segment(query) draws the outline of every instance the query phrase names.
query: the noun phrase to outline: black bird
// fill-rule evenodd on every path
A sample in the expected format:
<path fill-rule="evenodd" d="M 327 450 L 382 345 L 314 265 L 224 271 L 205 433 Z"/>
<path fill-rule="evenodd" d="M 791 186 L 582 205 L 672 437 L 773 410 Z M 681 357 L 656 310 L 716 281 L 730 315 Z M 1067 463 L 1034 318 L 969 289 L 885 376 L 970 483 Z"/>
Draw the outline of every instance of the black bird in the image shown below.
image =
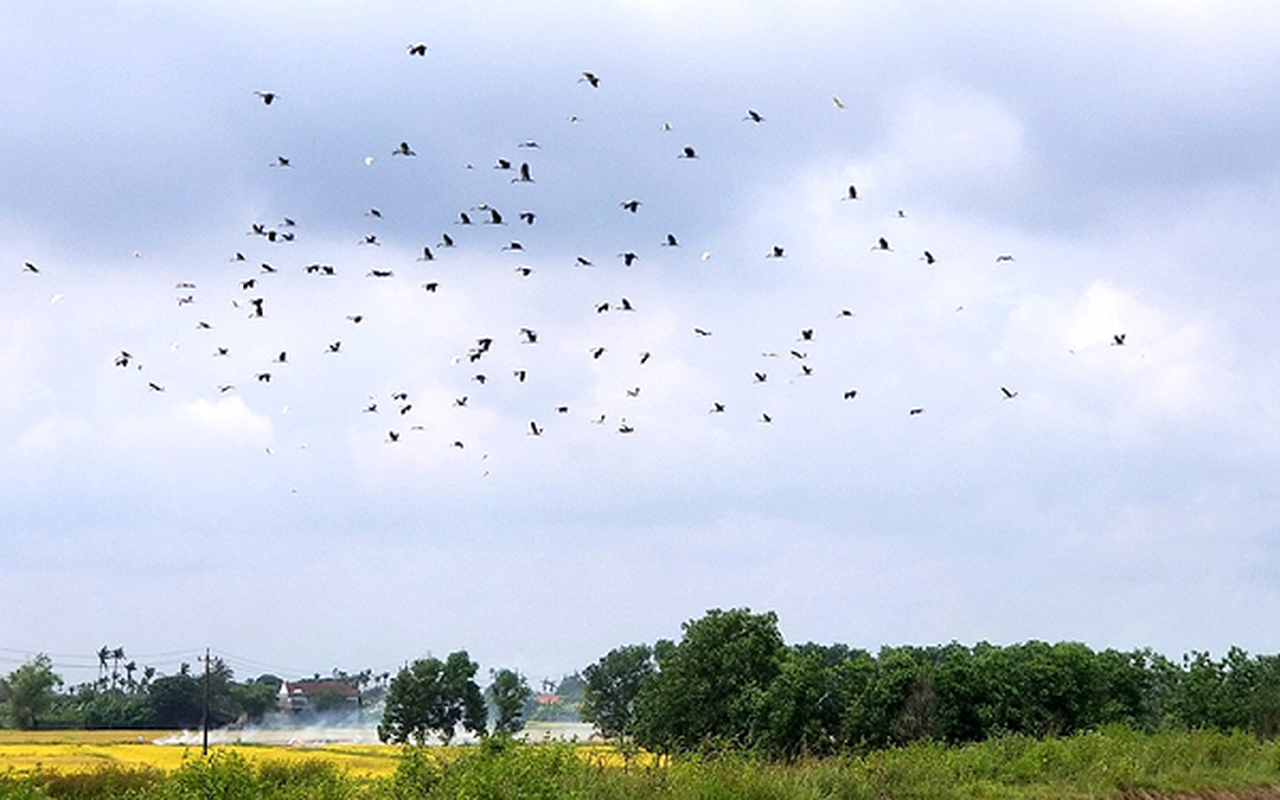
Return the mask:
<path fill-rule="evenodd" d="M 537 344 L 538 333 L 532 329 L 523 326 L 519 331 L 519 333 L 524 339 L 524 344 Z M 523 369 L 519 378 L 523 381 Z"/>
<path fill-rule="evenodd" d="M 468 225 L 472 224 L 470 217 L 466 212 L 460 212 L 459 219 L 455 224 Z"/>
<path fill-rule="evenodd" d="M 639 256 L 635 252 L 627 251 L 617 255 L 624 260 L 624 265 L 628 267 L 632 266 Z"/>
<path fill-rule="evenodd" d="M 692 146 L 685 146 L 679 158 L 688 159 L 697 159 L 698 156 L 695 150 Z"/>
<path fill-rule="evenodd" d="M 378 242 L 375 234 L 368 234 L 361 240 L 360 244 L 369 245 L 380 246 L 380 242 Z"/>
<path fill-rule="evenodd" d="M 910 409 L 909 410 L 909 415 L 913 416 L 922 414 L 924 411 L 924 407 L 915 407 Z"/>
<path fill-rule="evenodd" d="M 255 91 L 254 94 L 260 98 L 266 105 L 270 105 L 275 100 L 277 96 L 274 92 L 268 91 Z"/>
<path fill-rule="evenodd" d="M 271 373 L 267 372 L 260 373 L 255 373 L 255 378 L 260 382 L 270 382 L 272 377 Z"/>
<path fill-rule="evenodd" d="M 430 261 L 434 260 L 434 255 L 431 250 L 429 246 L 423 246 L 423 255 L 416 260 L 421 261 Z"/>
<path fill-rule="evenodd" d="M 530 421 L 530 435 L 535 436 L 540 436 L 544 430 L 539 427 L 535 421 Z"/>
<path fill-rule="evenodd" d="M 713 402 L 713 406 L 707 413 L 721 413 L 725 412 L 726 406 L 724 403 L 718 402 Z"/>
<path fill-rule="evenodd" d="M 278 356 L 273 359 L 273 363 L 287 363 L 287 351 L 281 351 Z"/>
<path fill-rule="evenodd" d="M 754 375 L 754 383 L 763 383 L 767 381 L 767 373 L 757 371 L 753 373 Z"/>
<path fill-rule="evenodd" d="M 496 169 L 507 170 L 511 168 L 511 163 L 508 159 L 502 158 L 498 158 L 494 167 Z"/>
<path fill-rule="evenodd" d="M 127 367 L 133 357 L 128 351 L 121 350 L 118 356 L 114 360 L 114 365 L 122 368 Z"/>
<path fill-rule="evenodd" d="M 579 82 L 588 82 L 592 88 L 598 88 L 599 82 L 599 78 L 593 72 L 587 71 L 583 71 L 581 79 L 580 77 Z"/>
<path fill-rule="evenodd" d="M 517 380 L 519 382 L 523 383 L 527 376 L 527 371 L 523 369 L 518 369 L 513 371 L 513 375 Z"/>
<path fill-rule="evenodd" d="M 495 208 L 489 207 L 488 210 L 490 217 L 486 224 L 499 225 L 504 225 L 506 224 L 501 214 Z"/>
<path fill-rule="evenodd" d="M 1014 262 L 1015 260 L 1014 255 L 1009 254 L 999 254 L 995 259 L 995 263 Z"/>
<path fill-rule="evenodd" d="M 634 310 L 632 305 L 628 298 L 622 297 L 618 305 L 619 310 L 628 312 Z"/>
<path fill-rule="evenodd" d="M 260 271 L 265 274 L 277 273 L 278 269 L 266 262 L 262 262 L 260 265 Z"/>
<path fill-rule="evenodd" d="M 290 160 L 283 156 L 277 156 L 276 161 L 268 166 L 286 168 L 291 167 Z"/>
<path fill-rule="evenodd" d="M 362 413 L 377 413 L 378 411 L 377 402 L 372 402 L 362 410 Z"/>
<path fill-rule="evenodd" d="M 407 48 L 408 54 L 412 56 L 425 56 L 428 48 L 424 43 L 419 42 L 408 45 Z"/>
<path fill-rule="evenodd" d="M 158 392 L 164 392 L 166 388 L 154 382 L 148 382 L 148 385 L 151 390 Z"/>
<path fill-rule="evenodd" d="M 412 150 L 407 141 L 402 141 L 396 149 L 392 151 L 392 156 L 399 155 L 411 157 L 416 156 L 416 152 Z"/>
<path fill-rule="evenodd" d="M 625 390 L 626 396 L 631 398 L 635 398 L 639 396 L 642 388 L 638 386 L 633 388 Z"/>
<path fill-rule="evenodd" d="M 856 398 L 857 393 L 857 389 L 846 390 L 843 394 L 843 399 L 847 400 L 851 400 Z"/>
<path fill-rule="evenodd" d="M 360 323 L 364 319 L 363 315 L 359 314 L 353 314 L 351 315 L 346 315 L 346 319 L 350 321 L 354 324 Z"/>
<path fill-rule="evenodd" d="M 922 259 L 929 265 L 933 265 L 936 261 L 936 259 L 930 251 L 926 250 L 923 252 Z"/>
<path fill-rule="evenodd" d="M 389 430 L 388 433 L 387 443 L 395 443 L 399 441 L 400 435 L 397 431 L 393 430 Z"/>
<path fill-rule="evenodd" d="M 1002 386 L 1001 391 L 1005 399 L 1015 399 L 1018 395 L 1018 391 L 1012 391 L 1006 387 Z"/>
<path fill-rule="evenodd" d="M 1125 345 L 1126 335 L 1124 332 L 1119 334 L 1115 334 L 1111 342 L 1112 346 L 1121 346 Z"/>
<path fill-rule="evenodd" d="M 742 121 L 751 121 L 755 123 L 760 123 L 764 121 L 763 116 L 753 109 L 748 109 Z"/>
<path fill-rule="evenodd" d="M 591 349 L 590 352 L 593 359 L 598 359 L 607 351 L 605 347 L 601 346 L 598 346 Z"/>
<path fill-rule="evenodd" d="M 456 407 L 465 407 L 468 400 L 468 396 L 464 396 L 456 398 L 453 405 Z"/>
<path fill-rule="evenodd" d="M 526 140 L 517 145 L 519 148 L 534 149 L 539 149 L 540 147 L 539 143 L 534 140 Z"/>
<path fill-rule="evenodd" d="M 523 277 L 527 277 L 532 274 L 533 270 L 531 267 L 522 265 L 516 267 L 515 271 Z"/>
<path fill-rule="evenodd" d="M 576 256 L 576 265 L 586 267 L 593 266 L 593 262 L 585 257 L 581 256 Z"/>
<path fill-rule="evenodd" d="M 605 302 L 595 305 L 595 310 L 597 314 L 604 313 L 609 310 L 610 306 L 609 302 L 605 301 Z"/>
<path fill-rule="evenodd" d="M 507 245 L 502 248 L 502 250 L 507 251 L 521 251 L 524 249 L 522 244 L 518 241 L 512 241 Z"/>
<path fill-rule="evenodd" d="M 639 361 L 641 365 L 645 364 L 651 357 L 651 352 L 646 351 L 641 353 Z"/>
<path fill-rule="evenodd" d="M 857 191 L 855 185 L 851 184 L 848 187 L 846 196 L 841 199 L 846 200 L 857 200 L 858 198 Z"/>
<path fill-rule="evenodd" d="M 426 292 L 433 293 L 437 292 L 438 286 L 438 282 L 433 281 L 429 282 L 424 282 L 421 286 Z"/>
<path fill-rule="evenodd" d="M 327 346 L 327 353 L 339 353 L 341 345 L 341 341 L 339 340 Z"/>
<path fill-rule="evenodd" d="M 531 176 L 530 165 L 526 162 L 522 162 L 519 171 L 519 178 L 512 178 L 512 182 L 534 182 Z"/>
<path fill-rule="evenodd" d="M 620 206 L 624 209 L 633 213 L 638 212 L 638 208 L 642 205 L 641 201 L 634 199 L 621 202 Z"/>
<path fill-rule="evenodd" d="M 381 219 L 382 217 L 380 210 L 375 207 L 369 209 L 366 213 L 367 216 L 371 216 L 375 218 Z"/>
<path fill-rule="evenodd" d="M 871 249 L 873 250 L 892 251 L 886 238 L 882 237 L 879 237 L 877 243 Z"/>
<path fill-rule="evenodd" d="M 673 247 L 678 246 L 678 241 L 673 233 L 668 233 L 664 242 L 664 246 L 669 246 Z"/>
<path fill-rule="evenodd" d="M 785 258 L 785 252 L 783 246 L 774 245 L 770 253 L 766 255 L 766 258 L 779 258 L 777 259 Z"/>
<path fill-rule="evenodd" d="M 388 270 L 372 269 L 366 275 L 366 277 L 381 278 L 389 278 L 394 276 L 394 271 Z"/>
<path fill-rule="evenodd" d="M 442 235 L 442 240 L 438 246 L 443 248 L 447 248 L 454 247 L 454 242 L 452 238 L 446 233 Z"/>
<path fill-rule="evenodd" d="M 802 329 L 800 333 L 800 337 L 798 341 L 812 341 L 814 332 L 814 329 Z"/>
<path fill-rule="evenodd" d="M 520 220 L 525 222 L 529 225 L 533 225 L 536 218 L 535 212 L 529 211 L 521 211 L 518 216 Z"/>
<path fill-rule="evenodd" d="M 695 334 L 701 337 L 708 337 L 712 335 L 711 331 L 699 327 L 695 327 L 693 330 Z"/>
<path fill-rule="evenodd" d="M 263 306 L 264 298 L 250 298 L 249 303 L 253 306 L 253 310 L 249 316 L 260 318 L 265 316 Z"/>

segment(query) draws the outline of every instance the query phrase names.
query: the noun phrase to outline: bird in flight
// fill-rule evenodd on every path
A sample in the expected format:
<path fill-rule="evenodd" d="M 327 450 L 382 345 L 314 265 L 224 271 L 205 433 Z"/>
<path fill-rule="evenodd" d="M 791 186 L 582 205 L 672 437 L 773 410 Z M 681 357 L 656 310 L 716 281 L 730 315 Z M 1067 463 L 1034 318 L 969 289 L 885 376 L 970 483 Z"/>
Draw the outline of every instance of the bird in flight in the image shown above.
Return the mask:
<path fill-rule="evenodd" d="M 780 259 L 785 258 L 785 251 L 783 247 L 778 245 L 773 245 L 770 253 L 766 254 L 766 258 L 773 258 Z"/>
<path fill-rule="evenodd" d="M 286 168 L 291 167 L 290 159 L 283 156 L 277 156 L 276 160 L 268 166 L 273 167 L 277 167 Z"/>
<path fill-rule="evenodd" d="M 697 159 L 698 156 L 695 150 L 692 146 L 685 146 L 682 151 L 682 153 L 677 157 L 685 159 Z"/>
<path fill-rule="evenodd" d="M 1125 346 L 1126 334 L 1124 333 L 1120 333 L 1114 335 L 1111 342 L 1112 346 Z"/>
<path fill-rule="evenodd" d="M 410 56 L 425 56 L 428 49 L 425 43 L 418 42 L 420 43 L 414 43 L 407 46 L 407 51 Z"/>
<path fill-rule="evenodd" d="M 267 106 L 273 103 L 277 96 L 274 92 L 268 91 L 255 91 L 254 94 L 260 98 Z"/>
<path fill-rule="evenodd" d="M 33 263 L 29 261 L 25 261 L 24 264 L 23 271 L 35 274 L 40 272 L 39 268 Z"/>
<path fill-rule="evenodd" d="M 922 255 L 921 260 L 925 261 L 927 265 L 932 265 L 936 263 L 936 259 L 933 255 L 929 250 L 925 250 Z"/>
<path fill-rule="evenodd" d="M 633 213 L 637 212 L 640 205 L 642 205 L 641 201 L 635 199 L 631 199 L 626 201 L 621 202 L 620 206 L 624 209 Z"/>
<path fill-rule="evenodd" d="M 588 71 L 584 71 L 581 78 L 579 78 L 579 82 L 587 82 L 593 88 L 598 88 L 599 82 L 599 78 L 592 72 Z"/>
<path fill-rule="evenodd" d="M 893 251 L 885 237 L 879 237 L 877 243 L 870 249 L 874 250 L 887 251 Z"/>
<path fill-rule="evenodd" d="M 639 256 L 635 252 L 627 251 L 617 255 L 624 260 L 624 265 L 628 267 L 632 266 Z"/>
<path fill-rule="evenodd" d="M 857 200 L 858 198 L 856 187 L 854 184 L 850 184 L 848 187 L 846 196 L 841 199 L 846 200 Z"/>
<path fill-rule="evenodd" d="M 402 141 L 396 149 L 392 151 L 392 156 L 399 155 L 411 157 L 416 156 L 416 152 L 412 150 L 407 141 Z"/>
<path fill-rule="evenodd" d="M 764 121 L 763 116 L 753 109 L 748 109 L 742 121 L 750 121 L 754 123 L 760 123 Z"/>
<path fill-rule="evenodd" d="M 1018 396 L 1018 392 L 1011 390 L 1004 386 L 1001 386 L 1001 391 L 1005 399 L 1011 400 Z"/>
<path fill-rule="evenodd" d="M 1010 254 L 1000 254 L 995 258 L 995 262 L 997 263 L 1014 262 L 1015 260 L 1014 256 Z"/>

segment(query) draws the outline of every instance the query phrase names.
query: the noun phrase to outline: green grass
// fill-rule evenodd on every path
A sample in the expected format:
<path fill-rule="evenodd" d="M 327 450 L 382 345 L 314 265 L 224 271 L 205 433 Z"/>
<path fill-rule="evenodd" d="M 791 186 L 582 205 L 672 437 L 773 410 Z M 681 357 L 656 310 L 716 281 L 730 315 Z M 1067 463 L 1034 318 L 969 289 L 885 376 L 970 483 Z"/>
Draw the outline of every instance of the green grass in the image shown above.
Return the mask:
<path fill-rule="evenodd" d="M 382 778 L 354 775 L 320 757 L 303 761 L 249 760 L 234 751 L 217 752 L 208 760 L 192 756 L 176 770 L 106 768 L 78 773 L 0 774 L 0 798 L 113 798 L 178 800 L 299 799 L 309 800 L 466 798 L 470 800 L 614 799 L 783 800 L 882 798 L 1131 798 L 1214 792 L 1219 798 L 1235 790 L 1280 785 L 1280 742 L 1260 742 L 1250 735 L 1207 732 L 1135 733 L 1121 727 L 1067 738 L 1042 740 L 1012 736 L 958 748 L 927 744 L 848 757 L 777 763 L 731 754 L 678 758 L 669 764 L 624 770 L 584 758 L 569 744 L 523 745 L 495 739 L 477 747 L 405 749 L 394 775 Z"/>

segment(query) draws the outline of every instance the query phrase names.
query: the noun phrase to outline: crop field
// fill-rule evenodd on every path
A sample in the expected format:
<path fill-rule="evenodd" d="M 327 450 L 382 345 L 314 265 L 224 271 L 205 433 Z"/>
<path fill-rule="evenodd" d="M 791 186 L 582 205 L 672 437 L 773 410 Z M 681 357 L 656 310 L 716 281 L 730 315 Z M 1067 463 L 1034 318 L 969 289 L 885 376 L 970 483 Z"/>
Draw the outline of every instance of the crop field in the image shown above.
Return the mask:
<path fill-rule="evenodd" d="M 90 771 L 106 767 L 126 769 L 152 768 L 169 771 L 179 768 L 183 763 L 201 755 L 201 745 L 154 743 L 175 737 L 176 731 L 62 731 L 50 732 L 0 731 L 0 771 L 28 772 L 37 769 L 64 773 Z M 213 744 L 211 750 L 224 753 L 234 752 L 252 763 L 267 761 L 292 763 L 321 759 L 350 774 L 366 776 L 384 776 L 393 773 L 400 758 L 400 749 L 394 746 L 362 744 L 322 745 L 268 745 L 247 743 Z"/>
<path fill-rule="evenodd" d="M 150 744 L 173 737 L 171 731 L 0 733 L 0 797 L 160 797 L 397 798 L 401 797 L 620 798 L 880 798 L 884 797 L 989 798 L 1280 798 L 1280 746 L 1243 733 L 1189 732 L 1146 734 L 1118 728 L 1058 739 L 1011 736 L 960 747 L 924 743 L 855 756 L 780 762 L 727 753 L 684 756 L 658 766 L 650 758 L 632 759 L 624 770 L 619 751 L 606 745 L 558 742 L 536 745 L 491 740 L 481 745 L 418 749 L 379 745 L 287 745 L 217 744 L 211 759 L 202 759 L 199 746 Z"/>

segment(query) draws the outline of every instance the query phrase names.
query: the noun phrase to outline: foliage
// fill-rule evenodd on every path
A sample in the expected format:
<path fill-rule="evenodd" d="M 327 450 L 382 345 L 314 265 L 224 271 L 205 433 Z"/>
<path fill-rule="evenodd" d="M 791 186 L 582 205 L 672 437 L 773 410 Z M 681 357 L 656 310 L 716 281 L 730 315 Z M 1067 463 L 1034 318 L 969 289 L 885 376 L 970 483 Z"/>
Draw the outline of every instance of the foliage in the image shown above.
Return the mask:
<path fill-rule="evenodd" d="M 585 682 L 580 713 L 583 720 L 592 723 L 603 736 L 611 740 L 631 736 L 634 732 L 636 717 L 636 700 L 643 684 L 655 670 L 652 647 L 641 644 L 616 648 L 582 671 Z"/>
<path fill-rule="evenodd" d="M 779 675 L 785 651 L 775 613 L 752 614 L 749 609 L 712 610 L 699 620 L 684 623 L 684 636 L 679 644 L 660 643 L 655 649 L 658 670 L 643 682 L 636 703 L 636 741 L 643 746 L 663 752 L 692 750 L 710 744 L 748 748 L 755 744 L 757 720 L 763 712 L 763 700 L 770 683 Z"/>
<path fill-rule="evenodd" d="M 378 736 L 383 741 L 403 744 L 412 741 L 422 746 L 432 733 L 448 745 L 459 723 L 476 735 L 483 736 L 486 730 L 487 712 L 480 688 L 473 680 L 479 666 L 471 661 L 465 650 L 450 654 L 444 662 L 432 657 L 415 661 L 412 665 L 401 670 L 391 681 L 382 720 L 378 726 Z"/>
<path fill-rule="evenodd" d="M 491 672 L 492 682 L 486 693 L 495 710 L 494 733 L 514 734 L 524 727 L 524 711 L 527 702 L 532 695 L 532 691 L 522 675 L 509 669 L 501 669 Z"/>
<path fill-rule="evenodd" d="M 37 655 L 0 680 L 0 684 L 8 698 L 5 704 L 5 716 L 14 727 L 25 730 L 35 729 L 39 724 L 41 717 L 54 701 L 56 688 L 62 685 L 62 679 L 54 672 L 50 657 L 43 653 Z"/>

